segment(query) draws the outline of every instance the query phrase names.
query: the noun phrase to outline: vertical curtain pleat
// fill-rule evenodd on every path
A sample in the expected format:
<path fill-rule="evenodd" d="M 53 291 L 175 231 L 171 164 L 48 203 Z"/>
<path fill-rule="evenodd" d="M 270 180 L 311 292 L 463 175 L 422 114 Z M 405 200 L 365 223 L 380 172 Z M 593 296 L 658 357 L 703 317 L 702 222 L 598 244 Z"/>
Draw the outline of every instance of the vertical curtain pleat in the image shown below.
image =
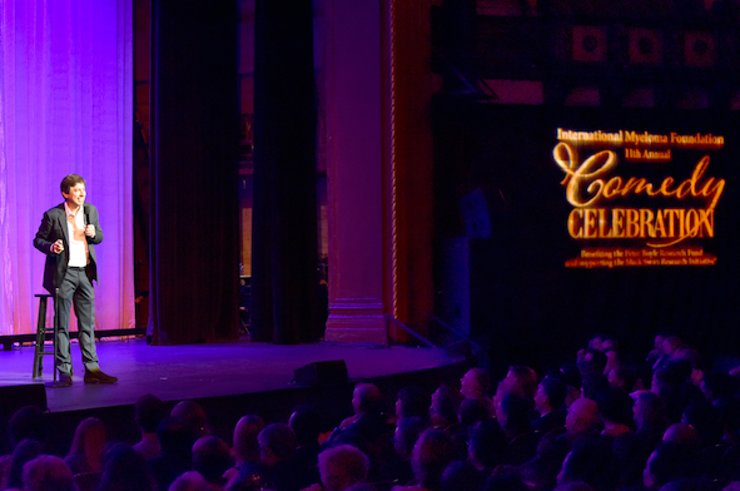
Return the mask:
<path fill-rule="evenodd" d="M 218 2 L 153 0 L 152 28 L 153 32 L 151 162 L 152 218 L 150 230 L 150 321 L 148 331 L 154 344 L 180 344 L 234 339 L 238 333 L 239 246 L 237 184 L 238 117 L 236 36 L 238 20 L 235 1 Z"/>
<path fill-rule="evenodd" d="M 292 3 L 288 10 L 279 2 L 258 0 L 256 4 L 255 61 L 255 148 L 252 277 L 252 333 L 255 339 L 283 343 L 297 343 L 317 340 L 321 335 L 319 316 L 319 294 L 316 189 L 316 110 L 313 53 L 313 19 L 312 2 L 308 0 Z"/>

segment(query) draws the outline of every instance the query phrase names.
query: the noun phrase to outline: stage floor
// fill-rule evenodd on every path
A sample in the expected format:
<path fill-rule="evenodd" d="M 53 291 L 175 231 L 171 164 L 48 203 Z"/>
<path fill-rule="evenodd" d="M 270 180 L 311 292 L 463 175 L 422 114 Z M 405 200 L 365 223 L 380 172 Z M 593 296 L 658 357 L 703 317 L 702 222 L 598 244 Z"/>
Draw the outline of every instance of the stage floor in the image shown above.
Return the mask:
<path fill-rule="evenodd" d="M 75 375 L 72 387 L 60 389 L 48 388 L 48 384 L 52 381 L 52 356 L 45 356 L 43 378 L 36 380 L 32 379 L 32 371 L 34 347 L 30 345 L 15 347 L 10 351 L 0 351 L 0 386 L 12 386 L 36 383 L 47 384 L 47 402 L 50 412 L 59 412 L 133 404 L 136 399 L 146 393 L 153 393 L 165 401 L 228 396 L 294 388 L 291 382 L 295 369 L 314 362 L 337 360 L 344 360 L 347 365 L 350 381 L 354 381 L 438 368 L 463 362 L 462 358 L 452 356 L 442 349 L 320 342 L 315 344 L 281 345 L 243 341 L 225 344 L 162 346 L 150 346 L 141 337 L 118 339 L 104 338 L 97 343 L 101 369 L 120 378 L 115 385 L 85 385 L 82 380 L 83 368 L 78 344 L 75 340 L 71 346 Z"/>

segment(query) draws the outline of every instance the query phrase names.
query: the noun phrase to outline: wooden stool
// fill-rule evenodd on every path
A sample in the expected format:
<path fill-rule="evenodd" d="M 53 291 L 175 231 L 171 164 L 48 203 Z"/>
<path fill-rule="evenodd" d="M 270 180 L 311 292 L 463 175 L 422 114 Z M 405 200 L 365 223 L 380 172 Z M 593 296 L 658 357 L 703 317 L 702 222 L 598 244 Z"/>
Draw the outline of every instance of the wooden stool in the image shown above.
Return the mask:
<path fill-rule="evenodd" d="M 53 365 L 53 380 L 57 381 L 57 373 L 55 361 L 56 356 L 56 342 L 54 326 L 50 327 L 46 326 L 47 302 L 49 298 L 53 298 L 53 295 L 47 293 L 35 294 L 34 297 L 39 298 L 39 305 L 37 321 L 36 338 L 33 371 L 33 379 L 42 377 L 43 363 L 43 355 L 50 355 L 54 356 Z M 53 347 L 52 351 L 45 350 L 45 341 L 47 333 L 52 333 Z"/>

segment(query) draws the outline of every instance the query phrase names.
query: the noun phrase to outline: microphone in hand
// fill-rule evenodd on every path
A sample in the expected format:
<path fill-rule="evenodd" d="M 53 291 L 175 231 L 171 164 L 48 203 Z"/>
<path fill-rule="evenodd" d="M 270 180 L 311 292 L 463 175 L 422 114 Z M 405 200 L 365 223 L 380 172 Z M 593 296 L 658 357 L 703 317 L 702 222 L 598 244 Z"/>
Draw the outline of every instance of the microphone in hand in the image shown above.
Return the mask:
<path fill-rule="evenodd" d="M 51 251 L 55 254 L 59 254 L 64 251 L 64 247 L 63 242 L 61 239 L 57 239 L 52 245 L 51 247 Z"/>

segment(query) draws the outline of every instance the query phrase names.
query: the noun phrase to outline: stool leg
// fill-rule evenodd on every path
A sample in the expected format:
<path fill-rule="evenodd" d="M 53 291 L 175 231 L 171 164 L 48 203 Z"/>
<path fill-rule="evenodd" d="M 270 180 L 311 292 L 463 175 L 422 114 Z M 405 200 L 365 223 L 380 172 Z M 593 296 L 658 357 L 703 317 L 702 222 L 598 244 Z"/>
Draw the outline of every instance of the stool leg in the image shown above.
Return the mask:
<path fill-rule="evenodd" d="M 43 368 L 43 355 L 45 338 L 47 302 L 47 297 L 39 297 L 39 306 L 37 322 L 36 339 L 34 358 L 33 374 L 33 378 L 37 378 L 41 377 Z"/>
<path fill-rule="evenodd" d="M 59 288 L 56 288 L 54 298 L 54 311 L 53 336 L 53 342 L 54 360 L 53 379 L 56 383 L 57 379 L 58 371 L 56 363 L 57 359 L 58 351 L 58 347 L 56 338 L 56 334 L 58 330 L 58 324 L 59 320 L 58 309 Z"/>

